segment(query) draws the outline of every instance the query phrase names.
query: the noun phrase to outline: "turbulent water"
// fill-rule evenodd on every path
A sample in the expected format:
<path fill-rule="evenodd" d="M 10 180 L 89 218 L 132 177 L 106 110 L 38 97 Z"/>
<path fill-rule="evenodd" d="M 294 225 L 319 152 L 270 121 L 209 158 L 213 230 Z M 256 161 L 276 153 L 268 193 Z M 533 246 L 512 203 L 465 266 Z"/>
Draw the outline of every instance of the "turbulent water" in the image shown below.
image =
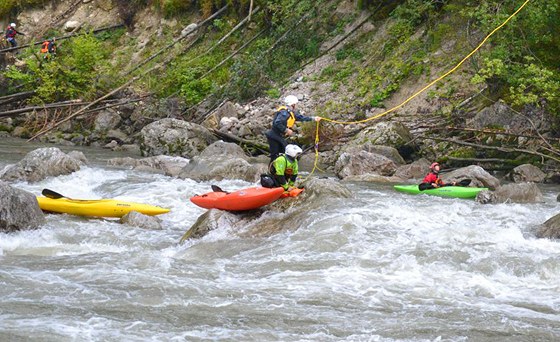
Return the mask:
<path fill-rule="evenodd" d="M 47 224 L 38 230 L 0 235 L 0 341 L 199 341 L 206 340 L 261 341 L 547 341 L 560 340 L 560 242 L 534 238 L 535 227 L 560 211 L 556 199 L 558 187 L 542 188 L 547 203 L 482 205 L 472 201 L 395 193 L 390 186 L 371 184 L 348 184 L 355 199 L 333 199 L 319 210 L 312 211 L 300 225 L 266 238 L 239 237 L 226 226 L 213 231 L 201 239 L 178 245 L 181 236 L 205 210 L 191 204 L 188 197 L 208 191 L 210 183 L 174 179 L 162 175 L 105 167 L 104 160 L 115 154 L 92 149 L 83 151 L 92 163 L 78 172 L 34 183 L 17 183 L 12 185 L 37 194 L 45 187 L 75 198 L 114 198 L 171 207 L 173 211 L 162 216 L 164 230 L 148 230 L 122 225 L 114 220 L 80 218 L 66 215 L 47 215 Z M 31 146 L 0 143 L 0 167 L 18 161 Z M 240 181 L 214 182 L 227 190 L 251 185 Z"/>

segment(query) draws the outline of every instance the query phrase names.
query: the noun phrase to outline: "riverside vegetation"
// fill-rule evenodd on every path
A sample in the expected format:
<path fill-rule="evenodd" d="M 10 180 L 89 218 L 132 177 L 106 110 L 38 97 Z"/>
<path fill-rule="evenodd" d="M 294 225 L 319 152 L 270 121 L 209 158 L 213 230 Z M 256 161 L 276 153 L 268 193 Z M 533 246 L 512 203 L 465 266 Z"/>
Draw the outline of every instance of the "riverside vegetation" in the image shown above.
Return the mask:
<path fill-rule="evenodd" d="M 198 122 L 227 100 L 242 104 L 263 100 L 261 112 L 267 113 L 288 91 L 297 93 L 310 100 L 306 109 L 322 116 L 348 120 L 360 119 L 397 104 L 454 65 L 521 5 L 522 1 L 407 0 L 399 1 L 317 1 L 303 0 L 239 1 L 117 0 L 94 2 L 109 15 L 118 13 L 111 24 L 126 23 L 126 27 L 93 34 L 94 23 L 84 22 L 82 33 L 60 43 L 59 56 L 47 64 L 37 57 L 36 47 L 23 48 L 16 56 L 20 63 L 8 63 L 0 75 L 3 98 L 23 93 L 28 95 L 0 102 L 1 111 L 75 100 L 92 101 L 126 84 L 113 98 L 141 98 L 165 112 L 171 102 L 179 107 L 171 112 L 174 118 Z M 388 120 L 401 122 L 412 131 L 415 139 L 406 158 L 437 158 L 457 167 L 478 161 L 493 169 L 509 169 L 524 163 L 533 163 L 547 170 L 558 170 L 558 113 L 560 108 L 559 37 L 552 33 L 560 30 L 560 4 L 533 0 L 456 73 L 445 79 Z M 44 122 L 60 120 L 75 111 L 59 108 L 12 116 L 9 123 L 0 117 L 0 129 L 29 138 L 46 126 Z M 2 17 L 24 18 L 27 11 L 63 10 L 76 2 L 36 1 L 4 1 L 0 7 Z M 23 19 L 20 25 L 30 40 L 64 35 L 62 22 L 54 20 L 48 27 L 34 27 Z M 347 142 L 362 126 L 335 135 L 339 128 L 322 124 L 323 136 L 337 136 L 334 145 Z M 221 14 L 177 44 L 184 28 L 211 16 L 227 5 Z M 72 134 L 92 135 L 93 118 L 74 125 Z M 300 141 L 310 143 L 314 136 L 314 126 L 307 125 Z M 503 114 L 494 120 L 480 119 L 488 109 Z M 108 138 L 102 134 L 82 141 L 88 143 Z M 237 29 L 238 24 L 249 15 L 250 19 Z M 152 17 L 158 20 L 143 26 Z M 252 140 L 263 140 L 257 133 Z"/>

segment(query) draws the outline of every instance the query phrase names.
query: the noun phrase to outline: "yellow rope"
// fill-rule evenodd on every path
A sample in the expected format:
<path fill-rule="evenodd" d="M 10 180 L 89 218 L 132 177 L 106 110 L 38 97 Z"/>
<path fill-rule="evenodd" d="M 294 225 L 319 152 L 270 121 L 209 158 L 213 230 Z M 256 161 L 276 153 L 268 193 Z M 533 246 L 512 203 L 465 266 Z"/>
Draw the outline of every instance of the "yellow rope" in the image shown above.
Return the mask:
<path fill-rule="evenodd" d="M 346 125 L 347 124 L 355 124 L 364 123 L 378 118 L 395 111 L 403 106 L 435 84 L 454 72 L 468 59 L 474 54 L 486 43 L 488 39 L 504 26 L 522 10 L 531 0 L 526 0 L 522 5 L 501 24 L 488 34 L 475 49 L 466 56 L 456 65 L 451 69 L 418 91 L 401 103 L 381 113 L 366 119 L 355 121 L 339 121 L 328 118 L 322 118 L 322 120 L 334 123 Z M 311 172 L 304 180 L 305 181 L 308 177 L 312 175 L 317 167 L 318 158 L 319 156 L 318 152 L 319 138 L 319 125 L 320 121 L 318 121 L 316 126 L 315 143 L 315 161 L 314 166 Z"/>

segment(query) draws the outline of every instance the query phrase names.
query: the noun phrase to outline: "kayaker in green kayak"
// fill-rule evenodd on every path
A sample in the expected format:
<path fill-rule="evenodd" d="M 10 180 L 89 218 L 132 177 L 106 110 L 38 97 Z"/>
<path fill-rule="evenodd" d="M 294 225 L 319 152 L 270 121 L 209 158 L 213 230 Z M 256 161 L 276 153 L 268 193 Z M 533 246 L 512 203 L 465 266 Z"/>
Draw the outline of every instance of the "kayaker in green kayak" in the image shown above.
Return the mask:
<path fill-rule="evenodd" d="M 455 186 L 456 182 L 451 183 L 446 185 L 439 176 L 439 172 L 441 168 L 439 163 L 435 162 L 430 165 L 430 171 L 425 177 L 419 187 L 420 190 L 424 190 L 442 187 L 445 186 Z"/>

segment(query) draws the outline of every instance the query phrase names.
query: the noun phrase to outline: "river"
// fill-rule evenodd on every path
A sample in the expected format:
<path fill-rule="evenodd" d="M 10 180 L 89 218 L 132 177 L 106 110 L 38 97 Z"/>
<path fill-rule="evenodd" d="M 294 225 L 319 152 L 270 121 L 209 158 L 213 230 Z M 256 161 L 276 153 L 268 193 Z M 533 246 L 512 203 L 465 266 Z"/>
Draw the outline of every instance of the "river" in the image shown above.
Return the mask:
<path fill-rule="evenodd" d="M 112 151 L 83 148 L 91 164 L 78 172 L 34 183 L 19 182 L 12 185 L 39 195 L 44 187 L 74 198 L 115 198 L 169 207 L 173 211 L 162 216 L 164 230 L 148 230 L 122 225 L 111 219 L 92 219 L 62 215 L 47 215 L 47 222 L 41 229 L 0 235 L 0 341 L 409 341 L 560 341 L 560 241 L 534 238 L 534 228 L 560 211 L 556 198 L 559 186 L 541 186 L 547 203 L 482 205 L 472 201 L 395 193 L 389 185 L 360 183 L 348 184 L 355 199 L 335 199 L 312 213 L 296 227 L 264 238 L 239 237 L 224 226 L 199 239 L 179 245 L 178 240 L 205 210 L 190 204 L 189 197 L 209 191 L 210 183 L 174 179 L 163 175 L 106 167 L 105 160 L 117 156 Z M 0 143 L 0 167 L 20 160 L 26 152 L 39 146 L 1 138 Z M 251 185 L 242 181 L 212 182 L 227 190 Z"/>

